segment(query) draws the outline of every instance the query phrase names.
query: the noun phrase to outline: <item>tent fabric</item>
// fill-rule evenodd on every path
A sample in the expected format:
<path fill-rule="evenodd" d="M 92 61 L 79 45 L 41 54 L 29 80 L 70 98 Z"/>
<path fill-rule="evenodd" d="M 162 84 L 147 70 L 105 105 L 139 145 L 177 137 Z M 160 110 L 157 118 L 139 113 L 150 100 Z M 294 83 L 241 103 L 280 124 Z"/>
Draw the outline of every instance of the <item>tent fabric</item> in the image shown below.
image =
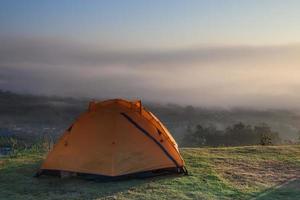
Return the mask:
<path fill-rule="evenodd" d="M 177 169 L 177 172 L 184 172 L 184 161 L 181 156 L 176 142 L 165 126 L 149 111 L 142 106 L 141 101 L 134 101 L 132 102 L 120 99 L 114 99 L 101 102 L 90 102 L 88 110 L 80 115 L 76 121 L 67 129 L 63 135 L 58 141 L 43 163 L 40 171 L 63 171 L 99 175 L 114 177 L 119 176 L 163 169 Z"/>

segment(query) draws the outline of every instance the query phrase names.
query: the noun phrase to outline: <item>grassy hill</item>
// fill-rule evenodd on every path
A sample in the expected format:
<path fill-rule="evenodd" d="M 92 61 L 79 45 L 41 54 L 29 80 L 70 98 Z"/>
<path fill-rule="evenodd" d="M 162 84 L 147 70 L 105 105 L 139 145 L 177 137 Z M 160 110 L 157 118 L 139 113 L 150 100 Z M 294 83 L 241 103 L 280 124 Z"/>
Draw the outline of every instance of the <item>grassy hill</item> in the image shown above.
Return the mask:
<path fill-rule="evenodd" d="M 167 176 L 145 179 L 137 179 L 114 182 L 98 182 L 85 180 L 77 178 L 61 179 L 54 177 L 33 178 L 32 176 L 38 168 L 45 155 L 37 152 L 23 152 L 17 155 L 10 157 L 0 157 L 0 199 L 12 200 L 21 199 L 62 199 L 91 199 L 95 200 L 106 199 L 251 199 L 253 198 L 261 200 L 270 199 L 300 199 L 300 146 L 295 145 L 291 146 L 270 146 L 266 147 L 258 146 L 219 148 L 190 148 L 182 149 L 182 154 L 186 162 L 190 175 L 186 176 Z M 286 182 L 282 187 L 278 186 Z M 294 181 L 287 182 L 289 179 Z"/>

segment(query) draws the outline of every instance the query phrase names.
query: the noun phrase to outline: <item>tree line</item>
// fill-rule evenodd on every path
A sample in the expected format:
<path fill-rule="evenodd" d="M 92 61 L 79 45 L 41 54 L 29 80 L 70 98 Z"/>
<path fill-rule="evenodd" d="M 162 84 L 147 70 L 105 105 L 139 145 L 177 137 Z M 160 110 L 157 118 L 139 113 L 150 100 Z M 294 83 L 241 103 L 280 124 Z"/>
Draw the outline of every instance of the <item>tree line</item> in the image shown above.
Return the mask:
<path fill-rule="evenodd" d="M 281 139 L 278 132 L 273 131 L 267 124 L 263 123 L 255 126 L 249 125 L 240 122 L 230 126 L 229 126 L 223 130 L 219 130 L 213 125 L 205 127 L 201 125 L 197 125 L 197 126 L 193 128 L 189 127 L 187 131 L 182 140 L 181 146 L 188 147 L 214 146 L 234 146 L 257 145 L 264 145 L 279 144 L 281 143 Z"/>

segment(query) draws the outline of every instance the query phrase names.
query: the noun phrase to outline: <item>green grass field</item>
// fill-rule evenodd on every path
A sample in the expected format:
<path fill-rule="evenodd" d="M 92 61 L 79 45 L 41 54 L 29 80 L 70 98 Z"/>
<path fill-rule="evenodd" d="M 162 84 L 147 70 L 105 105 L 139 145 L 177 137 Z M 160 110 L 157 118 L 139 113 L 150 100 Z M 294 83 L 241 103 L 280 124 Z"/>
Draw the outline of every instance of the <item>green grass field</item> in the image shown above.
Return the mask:
<path fill-rule="evenodd" d="M 265 147 L 259 146 L 239 147 L 217 148 L 188 148 L 180 150 L 186 162 L 190 175 L 186 176 L 166 176 L 144 179 L 137 179 L 109 182 L 98 182 L 74 178 L 61 179 L 56 177 L 48 177 L 34 178 L 32 177 L 38 168 L 45 155 L 40 153 L 25 153 L 17 155 L 13 157 L 4 157 L 0 158 L 0 199 L 6 200 L 27 199 L 54 199 L 58 200 L 81 199 L 182 199 L 257 199 L 261 200 L 272 199 L 300 199 L 300 145 L 295 145 L 291 146 L 271 146 Z"/>

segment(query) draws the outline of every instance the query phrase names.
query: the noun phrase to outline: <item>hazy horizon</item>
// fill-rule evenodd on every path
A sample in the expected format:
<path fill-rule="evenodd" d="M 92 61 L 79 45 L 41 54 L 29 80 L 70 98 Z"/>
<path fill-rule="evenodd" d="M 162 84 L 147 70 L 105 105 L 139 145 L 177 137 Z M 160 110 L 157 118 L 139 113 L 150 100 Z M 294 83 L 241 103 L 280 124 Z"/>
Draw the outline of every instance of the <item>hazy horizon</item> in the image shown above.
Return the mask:
<path fill-rule="evenodd" d="M 298 20 L 300 16 L 300 2 L 296 1 L 213 1 L 166 1 L 162 2 L 134 1 L 127 3 L 121 1 L 111 2 L 93 1 L 92 5 L 79 1 L 47 1 L 43 2 L 35 1 L 18 2 L 4 0 L 0 4 L 0 89 L 24 93 L 80 97 L 141 99 L 145 101 L 225 108 L 237 107 L 291 109 L 299 109 L 300 92 L 300 28 Z"/>

